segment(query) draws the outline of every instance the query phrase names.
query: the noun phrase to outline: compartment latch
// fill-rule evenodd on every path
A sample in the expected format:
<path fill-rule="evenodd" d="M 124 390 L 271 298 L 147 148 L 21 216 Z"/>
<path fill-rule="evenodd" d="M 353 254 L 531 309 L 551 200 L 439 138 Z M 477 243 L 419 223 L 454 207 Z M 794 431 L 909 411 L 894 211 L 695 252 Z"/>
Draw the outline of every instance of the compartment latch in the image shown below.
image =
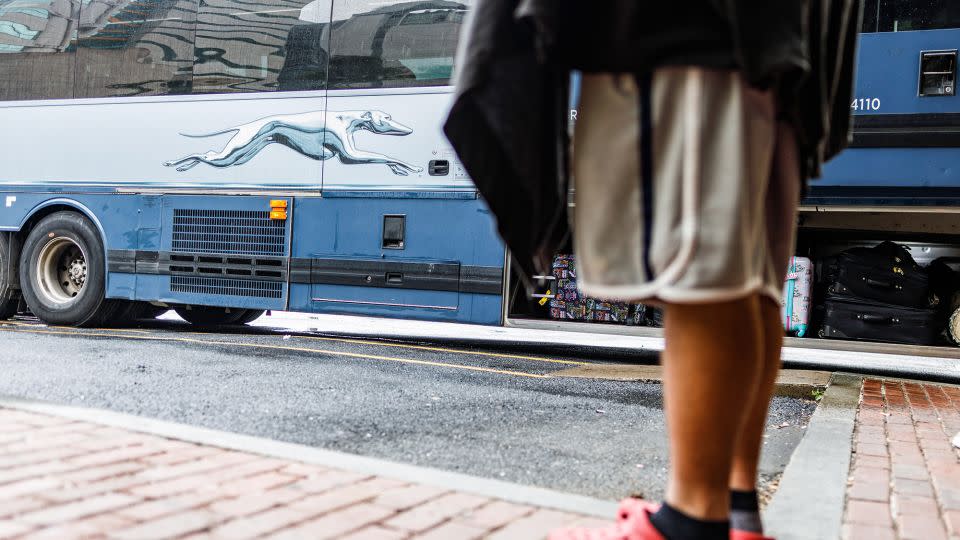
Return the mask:
<path fill-rule="evenodd" d="M 428 174 L 431 176 L 447 176 L 450 171 L 450 162 L 447 160 L 431 160 L 428 165 Z"/>

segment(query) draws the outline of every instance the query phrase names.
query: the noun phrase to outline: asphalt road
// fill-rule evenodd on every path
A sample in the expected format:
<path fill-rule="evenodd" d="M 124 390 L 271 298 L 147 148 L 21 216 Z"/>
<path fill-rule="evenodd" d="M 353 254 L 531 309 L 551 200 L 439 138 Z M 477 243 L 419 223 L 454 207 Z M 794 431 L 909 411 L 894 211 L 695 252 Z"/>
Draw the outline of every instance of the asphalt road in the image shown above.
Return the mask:
<path fill-rule="evenodd" d="M 49 328 L 29 320 L 0 322 L 0 394 L 100 408 L 438 468 L 611 499 L 633 494 L 661 498 L 665 480 L 667 449 L 660 384 L 565 377 L 562 371 L 605 359 L 529 355 L 496 350 L 452 349 L 428 344 L 346 339 L 319 335 L 287 334 L 282 330 L 244 328 L 214 332 L 192 332 L 187 324 L 160 320 L 140 328 L 97 330 Z M 784 467 L 815 407 L 811 401 L 777 397 L 771 409 L 763 467 L 764 476 L 774 478 Z M 731 382 L 731 399 L 736 399 L 736 389 Z"/>

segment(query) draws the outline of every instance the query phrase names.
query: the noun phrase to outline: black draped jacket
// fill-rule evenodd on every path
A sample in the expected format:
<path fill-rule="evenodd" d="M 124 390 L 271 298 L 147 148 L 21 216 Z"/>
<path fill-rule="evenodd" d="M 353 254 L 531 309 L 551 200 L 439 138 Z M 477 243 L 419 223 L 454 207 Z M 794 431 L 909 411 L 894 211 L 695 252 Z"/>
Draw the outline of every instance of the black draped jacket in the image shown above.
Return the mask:
<path fill-rule="evenodd" d="M 851 109 L 858 32 L 863 0 L 697 0 L 648 2 L 631 0 L 478 0 L 463 34 L 458 55 L 455 100 L 443 130 L 497 219 L 499 231 L 525 277 L 549 273 L 550 260 L 568 238 L 568 86 L 571 71 L 643 73 L 669 64 L 740 70 L 753 86 L 775 89 L 782 117 L 793 124 L 798 135 L 804 179 L 819 176 L 822 164 L 845 148 L 851 136 Z"/>

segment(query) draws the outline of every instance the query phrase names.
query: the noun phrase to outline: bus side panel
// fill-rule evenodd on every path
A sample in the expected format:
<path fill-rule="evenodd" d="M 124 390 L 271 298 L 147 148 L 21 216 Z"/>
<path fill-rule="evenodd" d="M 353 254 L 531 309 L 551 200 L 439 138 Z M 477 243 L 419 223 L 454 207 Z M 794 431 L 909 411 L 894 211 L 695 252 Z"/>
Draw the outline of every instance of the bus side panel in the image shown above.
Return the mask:
<path fill-rule="evenodd" d="M 155 289 L 149 286 L 155 276 L 137 275 L 135 264 L 131 265 L 130 261 L 135 262 L 136 252 L 154 250 L 158 249 L 162 224 L 160 210 L 162 197 L 154 195 L 130 195 L 106 194 L 96 197 L 104 201 L 104 209 L 111 203 L 119 211 L 107 213 L 102 219 L 104 228 L 107 232 L 106 257 L 108 269 L 106 295 L 109 298 L 155 300 Z"/>
<path fill-rule="evenodd" d="M 325 192 L 332 190 L 375 190 L 408 191 L 475 190 L 474 186 L 442 131 L 443 126 L 452 96 L 448 88 L 392 89 L 390 94 L 356 90 L 331 90 L 328 95 L 327 124 L 333 126 L 343 121 L 338 119 L 344 115 L 372 115 L 376 124 L 374 128 L 357 130 L 351 136 L 355 153 L 362 159 L 328 159 L 323 162 L 323 188 Z M 327 145 L 331 144 L 334 135 L 328 135 Z"/>
<path fill-rule="evenodd" d="M 960 154 L 957 150 L 957 133 L 960 129 L 960 95 L 920 96 L 921 53 L 956 50 L 960 41 L 960 29 L 868 33 L 861 36 L 855 101 L 851 104 L 856 120 L 854 145 L 825 166 L 823 177 L 812 182 L 809 203 L 822 204 L 876 204 L 939 205 L 960 203 Z"/>
<path fill-rule="evenodd" d="M 359 194 L 332 193 L 330 197 L 297 199 L 294 214 L 290 303 L 290 310 L 323 313 L 340 313 L 493 324 L 500 322 L 504 247 L 498 239 L 492 218 L 485 204 L 472 193 L 395 193 L 386 197 L 375 193 Z M 384 230 L 385 217 L 402 219 L 404 230 L 402 247 L 385 247 Z"/>
<path fill-rule="evenodd" d="M 263 196 L 163 195 L 160 211 L 163 225 L 159 233 L 159 249 L 155 251 L 144 250 L 137 253 L 136 267 L 138 275 L 148 274 L 141 292 L 156 295 L 152 299 L 167 303 L 281 310 L 287 308 L 287 289 L 290 229 L 289 220 L 271 218 L 271 200 L 291 201 L 287 198 Z"/>
<path fill-rule="evenodd" d="M 40 193 L 7 187 L 0 189 L 0 230 L 20 231 L 32 217 L 49 213 L 55 209 L 71 210 L 83 214 L 93 221 L 102 234 L 108 267 L 106 293 L 108 297 L 130 299 L 139 298 L 138 281 L 132 266 L 122 264 L 123 259 L 137 250 L 154 249 L 159 237 L 160 226 L 159 197 L 119 194 L 107 191 L 100 193 L 72 193 L 53 187 L 52 192 Z"/>
<path fill-rule="evenodd" d="M 825 166 L 823 178 L 814 180 L 812 186 L 883 187 L 947 187 L 960 188 L 960 152 L 955 148 L 852 148 L 845 151 Z"/>
<path fill-rule="evenodd" d="M 141 223 L 136 232 L 136 250 L 145 252 L 160 251 L 163 227 L 163 198 L 159 195 L 142 195 L 142 204 L 139 210 L 141 214 Z M 161 291 L 164 285 L 162 276 L 149 274 L 136 274 L 136 291 L 135 300 L 154 301 L 161 297 Z M 136 269 L 136 259 L 135 257 L 134 270 Z M 108 295 L 112 292 L 108 289 Z"/>
<path fill-rule="evenodd" d="M 79 202 L 93 209 L 106 234 L 108 277 L 106 296 L 110 298 L 158 301 L 173 304 L 207 305 L 262 309 L 284 309 L 286 305 L 285 260 L 288 254 L 289 229 L 284 222 L 278 222 L 273 255 L 264 257 L 277 265 L 265 268 L 271 272 L 282 272 L 266 286 L 272 286 L 269 295 L 258 289 L 264 285 L 252 269 L 239 276 L 226 276 L 226 265 L 252 266 L 258 259 L 249 255 L 263 239 L 255 220 L 269 220 L 270 197 L 140 195 L 101 194 L 75 197 Z M 259 218 L 236 218 L 239 212 L 254 212 Z M 192 214 L 186 218 L 176 217 L 178 211 Z"/>
<path fill-rule="evenodd" d="M 300 94 L 245 94 L 177 97 L 163 96 L 7 103 L 0 107 L 0 125 L 18 127 L 0 131 L 0 145 L 4 156 L 17 156 L 13 159 L 5 159 L 0 181 L 9 183 L 86 186 L 108 184 L 196 187 L 203 189 L 231 186 L 276 186 L 319 187 L 322 166 L 316 160 L 324 139 L 322 132 L 304 139 L 301 152 L 279 144 L 257 144 L 249 134 L 257 126 L 271 122 L 311 126 L 322 124 L 324 115 L 323 93 L 313 92 Z M 65 131 L 52 138 L 51 126 L 63 126 Z"/>
<path fill-rule="evenodd" d="M 956 50 L 960 44 L 960 29 L 869 33 L 861 35 L 855 96 L 858 101 L 854 110 L 857 115 L 880 114 L 934 113 L 957 112 L 960 96 L 919 97 L 920 52 Z"/>

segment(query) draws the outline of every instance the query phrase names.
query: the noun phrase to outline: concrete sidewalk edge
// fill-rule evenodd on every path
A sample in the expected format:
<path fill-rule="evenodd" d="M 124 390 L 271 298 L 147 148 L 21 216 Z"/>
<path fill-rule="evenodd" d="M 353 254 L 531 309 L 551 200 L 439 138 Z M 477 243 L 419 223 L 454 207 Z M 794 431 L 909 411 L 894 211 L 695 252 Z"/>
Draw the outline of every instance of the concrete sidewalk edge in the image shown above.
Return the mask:
<path fill-rule="evenodd" d="M 291 460 L 353 472 L 439 487 L 511 502 L 611 519 L 616 515 L 617 503 L 558 491 L 389 461 L 252 436 L 187 425 L 106 410 L 56 404 L 8 396 L 0 396 L 0 408 L 10 408 L 109 426 L 162 437 L 271 457 Z"/>
<path fill-rule="evenodd" d="M 840 538 L 851 458 L 852 440 L 863 376 L 838 373 L 834 376 L 810 422 L 805 435 L 795 451 L 781 479 L 779 488 L 764 515 L 766 533 L 781 540 L 796 540 L 812 538 L 834 539 Z"/>

